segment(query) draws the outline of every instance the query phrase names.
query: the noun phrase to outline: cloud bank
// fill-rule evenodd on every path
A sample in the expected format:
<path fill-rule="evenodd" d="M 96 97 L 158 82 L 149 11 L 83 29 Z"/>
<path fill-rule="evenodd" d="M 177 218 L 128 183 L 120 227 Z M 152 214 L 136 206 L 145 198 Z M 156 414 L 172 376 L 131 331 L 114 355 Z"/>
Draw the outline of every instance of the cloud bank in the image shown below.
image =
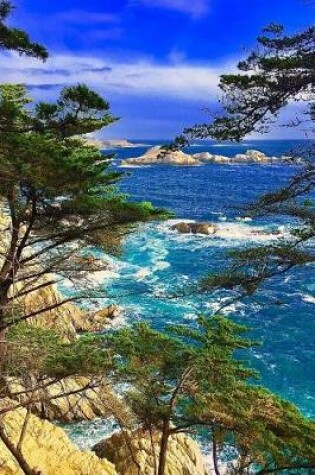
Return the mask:
<path fill-rule="evenodd" d="M 33 89 L 51 89 L 82 82 L 103 91 L 109 91 L 113 94 L 136 96 L 153 96 L 167 98 L 175 97 L 187 100 L 203 100 L 205 105 L 211 100 L 216 98 L 218 91 L 217 85 L 219 80 L 219 75 L 223 72 L 231 69 L 232 60 L 220 65 L 193 65 L 186 63 L 167 64 L 163 65 L 142 59 L 131 62 L 118 62 L 109 58 L 105 59 L 94 57 L 63 55 L 52 55 L 48 63 L 42 64 L 37 61 L 7 53 L 0 55 L 2 70 L 1 82 L 12 82 L 23 83 Z"/>

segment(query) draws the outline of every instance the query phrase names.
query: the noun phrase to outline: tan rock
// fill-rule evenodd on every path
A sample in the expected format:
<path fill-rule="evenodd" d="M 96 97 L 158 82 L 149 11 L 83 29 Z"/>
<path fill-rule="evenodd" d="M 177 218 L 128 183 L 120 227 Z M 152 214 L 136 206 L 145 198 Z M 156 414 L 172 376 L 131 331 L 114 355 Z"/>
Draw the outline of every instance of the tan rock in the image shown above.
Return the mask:
<path fill-rule="evenodd" d="M 77 331 L 90 331 L 90 325 L 85 312 L 75 305 L 68 302 L 55 308 L 41 312 L 38 316 L 29 319 L 27 322 L 33 326 L 42 328 L 53 329 L 59 332 L 64 337 L 66 341 L 73 341 L 77 336 Z M 38 311 L 62 302 L 64 298 L 57 289 L 55 285 L 48 285 L 36 291 L 29 293 L 22 302 L 22 310 L 25 315 Z"/>
<path fill-rule="evenodd" d="M 116 470 L 122 475 L 154 475 L 154 453 L 158 455 L 160 437 L 156 435 L 153 436 L 153 449 L 151 443 L 150 436 L 139 432 L 129 433 L 116 433 L 108 439 L 102 441 L 92 448 L 100 458 L 105 458 L 110 461 L 116 466 Z M 196 442 L 189 438 L 183 435 L 175 435 L 170 438 L 166 466 L 166 475 L 205 475 L 206 473 L 201 452 Z"/>
<path fill-rule="evenodd" d="M 111 305 L 95 312 L 88 312 L 83 310 L 71 302 L 65 303 L 50 310 L 43 310 L 46 308 L 62 302 L 64 298 L 58 290 L 55 285 L 47 285 L 47 286 L 28 294 L 22 303 L 22 310 L 25 315 L 43 309 L 40 314 L 27 320 L 30 325 L 41 328 L 54 329 L 63 337 L 66 342 L 73 342 L 77 337 L 77 333 L 101 331 L 115 318 L 120 315 L 121 311 L 120 307 L 116 305 Z"/>
<path fill-rule="evenodd" d="M 174 224 L 171 228 L 172 230 L 176 230 L 180 233 L 187 234 L 187 233 L 198 234 L 212 235 L 216 233 L 217 229 L 215 225 L 211 223 L 203 222 L 182 222 Z"/>
<path fill-rule="evenodd" d="M 176 224 L 170 227 L 172 228 L 170 229 L 174 230 L 178 231 L 178 232 L 183 234 L 187 234 L 191 233 L 191 230 L 190 223 L 185 222 L 181 222 Z"/>
<path fill-rule="evenodd" d="M 143 156 L 135 158 L 126 159 L 122 165 L 166 165 L 179 165 L 184 166 L 197 165 L 202 164 L 196 159 L 192 156 L 181 151 L 168 151 L 164 150 L 160 147 L 153 147 L 146 152 Z"/>
<path fill-rule="evenodd" d="M 89 316 L 90 324 L 94 331 L 99 331 L 103 329 L 108 325 L 111 321 L 120 316 L 121 312 L 121 308 L 118 305 L 112 304 L 107 307 L 99 310 Z"/>
<path fill-rule="evenodd" d="M 31 397 L 35 402 L 30 405 L 32 412 L 42 418 L 52 421 L 57 420 L 61 422 L 67 423 L 75 421 L 92 420 L 98 417 L 108 417 L 111 413 L 111 409 L 113 405 L 121 405 L 120 401 L 109 386 L 105 381 L 92 380 L 86 377 L 77 376 L 75 377 L 69 377 L 52 384 L 48 378 L 43 383 L 41 388 L 39 384 L 37 389 L 30 394 L 23 394 L 18 396 L 18 400 L 23 403 Z M 15 394 L 26 391 L 22 380 L 17 378 L 7 378 L 6 382 L 7 386 L 7 396 L 13 399 Z"/>
<path fill-rule="evenodd" d="M 208 152 L 203 152 L 199 153 L 193 154 L 193 157 L 198 160 L 204 163 L 209 162 L 214 162 L 215 155 L 212 154 Z"/>
<path fill-rule="evenodd" d="M 47 421 L 44 421 L 33 415 L 31 415 L 28 422 L 24 440 L 22 446 L 22 453 L 27 462 L 32 469 L 36 469 L 43 475 L 118 475 L 113 465 L 108 461 L 104 459 L 100 460 L 96 455 L 91 452 L 85 451 L 79 451 L 69 439 L 65 432 L 60 428 Z M 16 446 L 19 440 L 26 414 L 26 410 L 23 407 L 9 412 L 1 417 L 0 423 L 5 429 L 7 435 L 12 443 Z M 0 473 L 4 475 L 23 475 L 24 473 L 19 467 L 17 462 L 1 440 L 0 441 Z M 11 401 L 2 399 L 1 403 L 1 407 L 5 407 Z"/>

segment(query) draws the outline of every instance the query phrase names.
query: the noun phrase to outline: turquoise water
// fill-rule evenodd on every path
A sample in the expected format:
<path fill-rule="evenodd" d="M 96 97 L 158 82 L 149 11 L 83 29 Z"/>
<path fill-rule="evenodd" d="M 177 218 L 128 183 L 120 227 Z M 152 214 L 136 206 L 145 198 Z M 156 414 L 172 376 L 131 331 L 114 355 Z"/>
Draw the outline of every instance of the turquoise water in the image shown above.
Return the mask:
<path fill-rule="evenodd" d="M 166 207 L 175 213 L 177 219 L 206 220 L 217 223 L 222 231 L 219 237 L 195 235 L 182 235 L 170 230 L 173 221 L 160 223 L 156 222 L 143 225 L 134 233 L 126 238 L 120 258 L 111 258 L 112 278 L 104 280 L 103 285 L 109 298 L 103 302 L 115 302 L 124 308 L 123 319 L 117 322 L 122 325 L 141 320 L 150 321 L 155 328 L 162 329 L 167 325 L 180 322 L 193 326 L 198 314 L 211 314 L 228 298 L 228 294 L 199 295 L 195 293 L 195 283 L 209 272 L 222 268 L 226 261 L 226 252 L 232 248 L 249 246 L 258 242 L 259 237 L 251 235 L 251 230 L 258 228 L 266 233 L 291 224 L 280 218 L 275 221 L 263 219 L 250 222 L 239 222 L 238 218 L 244 214 L 238 209 L 264 192 L 275 189 L 285 183 L 296 170 L 292 165 L 209 165 L 197 167 L 143 167 L 127 169 L 132 174 L 124 179 L 121 188 L 135 199 L 152 201 L 156 206 Z M 267 283 L 258 295 L 253 299 L 227 307 L 224 311 L 232 317 L 251 326 L 251 336 L 263 341 L 263 345 L 250 351 L 248 356 L 252 365 L 260 371 L 262 384 L 296 404 L 308 416 L 315 416 L 315 338 L 315 294 L 314 267 L 309 266 Z M 258 149 L 270 155 L 278 156 L 294 147 L 304 146 L 302 142 L 266 142 L 251 142 L 238 146 L 221 146 L 205 145 L 192 147 L 192 152 L 206 151 L 231 156 L 248 149 Z M 100 439 L 105 429 L 102 421 L 91 424 L 81 424 L 71 429 L 71 434 L 81 447 Z M 117 156 L 113 166 L 119 167 L 122 160 L 128 157 L 141 155 L 146 149 L 142 148 L 116 150 Z M 98 255 L 102 255 L 101 250 L 94 250 Z"/>

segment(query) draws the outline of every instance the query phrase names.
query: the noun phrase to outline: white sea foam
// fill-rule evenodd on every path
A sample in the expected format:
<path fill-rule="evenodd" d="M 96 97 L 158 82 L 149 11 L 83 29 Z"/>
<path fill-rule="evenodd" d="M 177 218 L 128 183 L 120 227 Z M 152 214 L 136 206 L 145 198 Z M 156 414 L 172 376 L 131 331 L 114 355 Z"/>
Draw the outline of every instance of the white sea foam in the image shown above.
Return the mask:
<path fill-rule="evenodd" d="M 207 303 L 205 307 L 212 311 L 210 312 L 216 313 L 220 311 L 222 313 L 228 315 L 235 312 L 242 313 L 243 309 L 245 308 L 245 304 L 241 302 L 237 302 L 229 304 L 230 298 L 231 297 L 221 297 L 220 299 L 210 302 Z"/>
<path fill-rule="evenodd" d="M 160 260 L 155 263 L 154 270 L 164 270 L 170 267 L 170 263 L 165 261 Z"/>
<path fill-rule="evenodd" d="M 123 160 L 118 167 L 119 168 L 133 168 L 138 169 L 136 168 L 141 168 L 146 167 L 144 168 L 149 168 L 152 166 L 150 165 L 135 165 L 126 163 L 125 164 Z"/>
<path fill-rule="evenodd" d="M 237 220 L 235 221 L 246 222 L 251 222 L 252 220 L 252 218 L 246 216 L 244 217 L 238 217 L 234 218 Z"/>
<path fill-rule="evenodd" d="M 306 294 L 302 296 L 302 300 L 308 303 L 315 304 L 315 296 L 310 295 Z"/>
<path fill-rule="evenodd" d="M 136 280 L 140 280 L 139 281 L 146 279 L 149 275 L 152 275 L 152 269 L 148 267 L 143 267 L 145 268 L 141 268 L 136 272 L 135 276 Z"/>
<path fill-rule="evenodd" d="M 289 232 L 286 228 L 281 226 L 275 231 L 271 230 L 267 227 L 263 226 L 257 226 L 247 225 L 246 223 L 252 219 L 248 217 L 240 218 L 240 222 L 225 222 L 215 223 L 217 229 L 216 230 L 215 234 L 208 235 L 187 233 L 182 234 L 176 231 L 171 229 L 174 225 L 182 222 L 191 223 L 195 222 L 194 220 L 184 219 L 169 220 L 158 227 L 161 231 L 166 232 L 174 239 L 174 238 L 179 241 L 185 241 L 188 239 L 192 239 L 196 240 L 196 237 L 206 240 L 215 245 L 217 238 L 229 241 L 267 241 L 285 238 L 290 236 Z"/>
<path fill-rule="evenodd" d="M 230 144 L 224 144 L 218 143 L 220 144 L 211 144 L 211 147 L 235 147 L 235 144 L 234 143 Z M 244 143 L 241 143 L 237 144 L 237 146 L 250 146 L 250 144 Z"/>

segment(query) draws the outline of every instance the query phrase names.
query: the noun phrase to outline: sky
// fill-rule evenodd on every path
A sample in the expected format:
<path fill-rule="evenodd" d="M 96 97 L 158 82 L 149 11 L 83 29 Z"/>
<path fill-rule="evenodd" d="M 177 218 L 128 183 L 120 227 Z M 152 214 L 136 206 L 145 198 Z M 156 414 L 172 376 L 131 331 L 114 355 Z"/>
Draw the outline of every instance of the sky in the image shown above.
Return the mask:
<path fill-rule="evenodd" d="M 11 26 L 18 26 L 28 31 L 33 39 L 45 45 L 50 53 L 49 60 L 44 64 L 37 60 L 2 52 L 0 56 L 1 72 L 0 82 L 24 82 L 34 97 L 40 100 L 53 100 L 63 86 L 84 82 L 101 94 L 110 102 L 112 113 L 121 119 L 100 135 L 108 138 L 151 139 L 169 139 L 179 134 L 184 127 L 208 120 L 208 114 L 218 110 L 219 91 L 217 86 L 220 74 L 235 70 L 237 62 L 255 47 L 255 40 L 262 28 L 272 22 L 284 24 L 289 32 L 299 31 L 315 21 L 315 8 L 306 0 L 83 0 L 15 0 L 16 9 L 10 21 Z M 267 138 L 285 138 L 288 133 L 292 136 L 292 129 L 288 131 L 281 127 L 275 129 Z M 295 137 L 300 137 L 302 132 L 295 131 Z"/>

